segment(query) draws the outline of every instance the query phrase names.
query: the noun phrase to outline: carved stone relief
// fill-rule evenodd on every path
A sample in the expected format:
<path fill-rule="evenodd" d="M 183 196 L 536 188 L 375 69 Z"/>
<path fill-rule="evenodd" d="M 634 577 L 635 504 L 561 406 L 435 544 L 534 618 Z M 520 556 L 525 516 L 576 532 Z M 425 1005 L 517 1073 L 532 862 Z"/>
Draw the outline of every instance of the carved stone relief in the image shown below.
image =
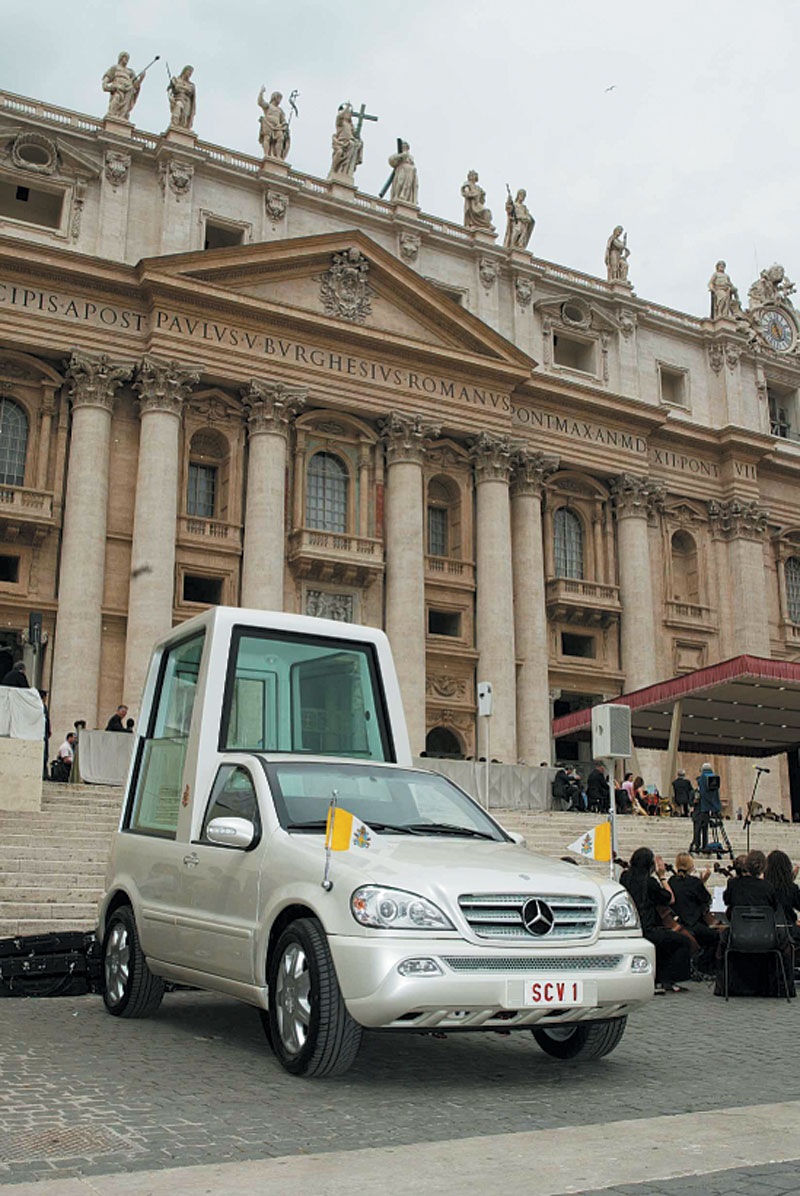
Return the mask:
<path fill-rule="evenodd" d="M 308 589 L 305 595 L 305 613 L 309 616 L 325 618 L 350 623 L 354 622 L 354 595 L 346 593 L 336 593 L 322 590 Z"/>
<path fill-rule="evenodd" d="M 179 201 L 190 193 L 194 172 L 193 165 L 171 157 L 168 162 L 159 164 L 159 177 L 162 189 L 166 191 L 167 186 Z"/>
<path fill-rule="evenodd" d="M 490 290 L 494 285 L 497 279 L 498 273 L 498 268 L 497 264 L 493 259 L 485 257 L 481 257 L 479 263 L 479 274 L 482 284 L 486 290 Z"/>
<path fill-rule="evenodd" d="M 754 500 L 732 499 L 728 501 L 712 500 L 707 503 L 709 518 L 713 532 L 725 539 L 741 538 L 761 540 L 765 535 L 768 528 L 769 511 Z"/>
<path fill-rule="evenodd" d="M 128 178 L 131 162 L 131 156 L 125 153 L 111 150 L 106 153 L 104 167 L 105 178 L 114 189 L 125 184 Z"/>
<path fill-rule="evenodd" d="M 116 393 L 120 385 L 131 378 L 133 371 L 133 366 L 112 363 L 106 354 L 95 356 L 74 350 L 69 360 L 66 376 L 70 386 L 70 392 L 73 408 L 84 406 L 96 406 L 111 411 Z"/>
<path fill-rule="evenodd" d="M 191 393 L 191 386 L 199 381 L 200 375 L 199 369 L 186 368 L 183 364 L 173 361 L 164 361 L 149 356 L 143 358 L 138 368 L 134 388 L 139 394 L 140 409 L 142 414 L 155 411 L 171 413 L 180 416 L 184 405 Z"/>
<path fill-rule="evenodd" d="M 517 274 L 514 281 L 516 298 L 517 302 L 521 307 L 525 308 L 529 306 L 533 298 L 534 291 L 532 283 L 527 279 Z"/>
<path fill-rule="evenodd" d="M 59 167 L 59 154 L 57 144 L 49 138 L 36 132 L 26 132 L 18 135 L 11 145 L 10 154 L 13 165 L 20 169 L 44 175 L 52 175 Z"/>
<path fill-rule="evenodd" d="M 400 255 L 405 261 L 410 263 L 416 261 L 418 256 L 421 245 L 421 238 L 419 234 L 404 231 L 400 233 L 399 242 Z"/>
<path fill-rule="evenodd" d="M 409 416 L 394 412 L 388 417 L 379 421 L 378 427 L 386 447 L 387 460 L 390 465 L 407 461 L 421 462 L 429 441 L 439 436 L 441 430 L 438 425 L 424 424 L 421 415 Z"/>
<path fill-rule="evenodd" d="M 358 249 L 352 247 L 344 251 L 333 255 L 332 265 L 326 273 L 317 277 L 320 284 L 320 299 L 326 313 L 362 325 L 371 313 L 371 299 L 375 292 L 368 282 L 369 262 Z"/>
<path fill-rule="evenodd" d="M 264 197 L 265 207 L 266 214 L 275 222 L 280 222 L 285 216 L 288 206 L 288 197 L 279 192 L 272 190 L 267 190 Z"/>
<path fill-rule="evenodd" d="M 475 467 L 476 480 L 480 482 L 492 480 L 508 480 L 511 471 L 513 460 L 510 438 L 503 436 L 496 436 L 482 431 L 470 442 L 470 455 Z"/>

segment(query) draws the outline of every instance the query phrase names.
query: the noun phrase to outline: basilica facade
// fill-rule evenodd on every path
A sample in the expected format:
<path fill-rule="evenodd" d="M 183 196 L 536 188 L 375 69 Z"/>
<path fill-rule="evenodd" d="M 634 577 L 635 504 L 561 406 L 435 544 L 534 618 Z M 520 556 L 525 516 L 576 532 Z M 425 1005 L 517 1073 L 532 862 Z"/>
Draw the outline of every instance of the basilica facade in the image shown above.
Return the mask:
<path fill-rule="evenodd" d="M 385 627 L 395 651 L 414 750 L 477 756 L 476 681 L 494 685 L 491 755 L 506 763 L 577 757 L 582 746 L 550 743 L 552 716 L 743 652 L 794 660 L 800 651 L 800 326 L 783 269 L 763 271 L 744 308 L 720 262 L 711 278 L 712 314 L 703 318 L 670 310 L 635 294 L 621 228 L 610 236 L 603 279 L 538 259 L 512 227 L 504 240 L 483 217 L 455 224 L 428 215 L 416 204 L 416 175 L 408 145 L 394 157 L 404 186 L 385 201 L 361 192 L 341 168 L 320 179 L 293 170 L 284 152 L 253 158 L 202 142 L 184 119 L 159 136 L 139 131 L 123 111 L 98 119 L 0 92 L 0 672 L 21 654 L 49 693 L 56 736 L 80 717 L 97 726 L 123 700 L 135 713 L 153 639 L 215 602 L 308 613 Z M 508 220 L 525 220 L 524 191 Z"/>

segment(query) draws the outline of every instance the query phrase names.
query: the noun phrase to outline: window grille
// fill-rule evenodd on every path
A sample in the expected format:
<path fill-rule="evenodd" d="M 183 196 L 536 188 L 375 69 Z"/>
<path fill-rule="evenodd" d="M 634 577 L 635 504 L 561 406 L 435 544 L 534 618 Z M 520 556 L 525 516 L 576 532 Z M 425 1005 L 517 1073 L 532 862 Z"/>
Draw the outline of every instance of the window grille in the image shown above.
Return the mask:
<path fill-rule="evenodd" d="M 583 529 L 580 519 L 571 511 L 562 506 L 554 514 L 554 549 L 556 577 L 582 579 L 584 575 L 583 544 Z"/>
<path fill-rule="evenodd" d="M 785 564 L 785 575 L 787 596 L 788 616 L 790 621 L 795 624 L 800 624 L 800 557 L 789 557 Z"/>
<path fill-rule="evenodd" d="M 330 453 L 320 452 L 314 455 L 309 463 L 306 514 L 307 527 L 335 533 L 347 533 L 348 477 L 347 471 L 342 461 Z"/>
<path fill-rule="evenodd" d="M 444 557 L 448 555 L 448 511 L 445 507 L 431 506 L 428 510 L 428 555 Z"/>
<path fill-rule="evenodd" d="M 28 422 L 26 414 L 21 406 L 9 398 L 0 397 L 0 484 L 24 486 L 25 464 L 28 434 Z"/>
<path fill-rule="evenodd" d="M 203 518 L 214 518 L 215 510 L 217 471 L 215 467 L 190 463 L 188 479 L 187 510 L 187 515 Z"/>

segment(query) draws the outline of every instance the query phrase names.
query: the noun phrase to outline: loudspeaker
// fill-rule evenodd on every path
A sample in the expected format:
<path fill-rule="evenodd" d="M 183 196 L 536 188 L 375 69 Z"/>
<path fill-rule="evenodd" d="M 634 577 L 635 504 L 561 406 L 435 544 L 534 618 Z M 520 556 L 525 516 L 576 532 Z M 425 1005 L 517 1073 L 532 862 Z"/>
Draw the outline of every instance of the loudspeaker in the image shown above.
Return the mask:
<path fill-rule="evenodd" d="M 631 723 L 631 709 L 626 705 L 604 704 L 592 707 L 592 753 L 595 759 L 626 758 L 632 756 Z"/>
<path fill-rule="evenodd" d="M 491 716 L 493 703 L 493 691 L 491 682 L 479 682 L 477 684 L 477 694 L 478 716 Z"/>

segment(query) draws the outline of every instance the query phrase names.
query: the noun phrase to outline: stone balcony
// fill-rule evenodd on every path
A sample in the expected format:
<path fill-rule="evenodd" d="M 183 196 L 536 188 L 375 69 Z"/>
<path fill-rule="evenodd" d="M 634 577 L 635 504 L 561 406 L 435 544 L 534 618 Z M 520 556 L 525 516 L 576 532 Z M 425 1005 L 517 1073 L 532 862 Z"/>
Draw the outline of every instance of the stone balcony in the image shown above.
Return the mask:
<path fill-rule="evenodd" d="M 665 622 L 670 626 L 682 629 L 709 631 L 714 631 L 716 628 L 713 609 L 707 605 L 674 600 L 668 600 L 665 604 Z"/>
<path fill-rule="evenodd" d="M 474 590 L 475 586 L 475 568 L 473 562 L 449 557 L 426 555 L 425 560 L 425 583 L 443 585 Z"/>
<path fill-rule="evenodd" d="M 383 544 L 381 540 L 308 528 L 300 528 L 293 531 L 289 538 L 289 563 L 296 577 L 361 586 L 367 586 L 384 572 Z"/>
<path fill-rule="evenodd" d="M 0 483 L 0 534 L 6 543 L 13 542 L 33 543 L 40 542 L 54 525 L 53 514 L 53 495 L 49 492 L 30 489 Z"/>
<path fill-rule="evenodd" d="M 178 542 L 186 545 L 196 546 L 201 545 L 216 551 L 240 551 L 242 544 L 242 529 L 240 525 L 218 520 L 192 516 L 178 516 Z"/>
<path fill-rule="evenodd" d="M 550 619 L 587 626 L 607 627 L 619 618 L 621 607 L 619 596 L 619 586 L 572 578 L 549 578 L 546 583 L 546 605 Z"/>

